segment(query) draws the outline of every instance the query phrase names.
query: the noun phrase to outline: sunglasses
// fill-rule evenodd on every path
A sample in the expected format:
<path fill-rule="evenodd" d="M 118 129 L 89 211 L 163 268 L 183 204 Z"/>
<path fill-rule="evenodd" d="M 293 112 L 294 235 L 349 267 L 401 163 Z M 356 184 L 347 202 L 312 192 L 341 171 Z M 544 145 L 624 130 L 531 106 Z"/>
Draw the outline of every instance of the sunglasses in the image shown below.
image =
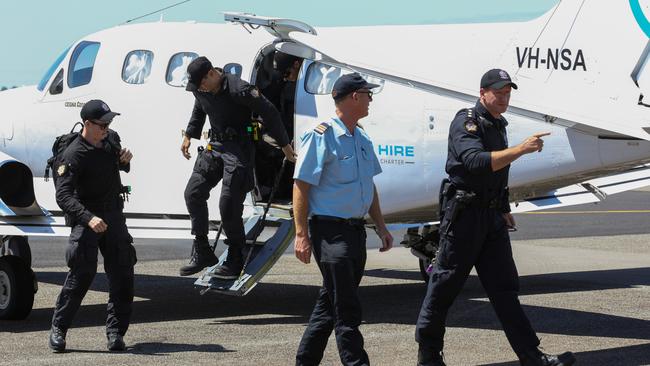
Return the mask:
<path fill-rule="evenodd" d="M 373 93 L 373 92 L 369 90 L 367 91 L 356 91 L 356 93 L 361 93 L 368 94 L 368 97 L 370 101 L 372 101 Z"/>
<path fill-rule="evenodd" d="M 112 122 L 106 123 L 99 123 L 92 120 L 90 120 L 88 121 L 97 126 L 102 130 L 104 130 L 108 129 L 108 128 L 111 123 Z"/>

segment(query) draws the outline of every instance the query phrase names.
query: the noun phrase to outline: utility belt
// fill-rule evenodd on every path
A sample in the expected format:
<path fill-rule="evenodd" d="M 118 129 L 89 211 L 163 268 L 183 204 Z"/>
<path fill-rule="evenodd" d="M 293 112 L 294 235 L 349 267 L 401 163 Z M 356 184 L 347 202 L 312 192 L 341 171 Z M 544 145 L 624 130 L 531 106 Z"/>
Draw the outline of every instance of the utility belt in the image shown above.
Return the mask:
<path fill-rule="evenodd" d="M 440 202 L 453 199 L 466 206 L 470 206 L 478 208 L 492 208 L 496 209 L 501 207 L 502 200 L 508 193 L 508 188 L 506 188 L 496 196 L 490 197 L 485 196 L 470 190 L 462 189 L 456 186 L 447 179 L 446 178 L 442 181 L 440 193 Z"/>
<path fill-rule="evenodd" d="M 238 131 L 231 127 L 227 127 L 224 131 L 215 131 L 211 129 L 208 131 L 208 135 L 210 143 L 216 142 L 237 141 L 242 140 L 242 135 Z"/>
<path fill-rule="evenodd" d="M 496 209 L 500 209 L 504 198 L 508 193 L 507 187 L 495 197 L 486 197 L 469 190 L 460 189 L 453 184 L 448 178 L 442 180 L 439 196 L 439 216 L 441 224 L 445 220 L 449 220 L 445 230 L 446 232 L 462 210 L 469 208 Z"/>
<path fill-rule="evenodd" d="M 80 202 L 87 210 L 100 217 L 103 217 L 106 212 L 122 212 L 124 208 L 124 202 L 128 200 L 128 196 L 131 191 L 131 186 L 122 186 L 120 191 L 113 198 L 109 198 L 105 201 L 101 202 L 88 202 L 82 201 Z M 64 216 L 65 224 L 70 227 L 74 227 L 78 223 L 75 217 L 64 212 Z"/>
<path fill-rule="evenodd" d="M 346 225 L 357 228 L 363 228 L 365 225 L 365 220 L 362 218 L 346 218 L 348 219 L 333 216 L 323 215 L 312 215 L 310 218 L 311 221 L 316 222 L 331 222 L 338 223 Z"/>
<path fill-rule="evenodd" d="M 246 125 L 244 130 L 239 131 L 232 127 L 226 127 L 224 131 L 215 131 L 211 129 L 208 132 L 209 141 L 212 142 L 243 141 L 251 140 L 252 141 L 256 141 L 260 140 L 261 136 L 261 126 L 260 121 L 254 120 L 250 122 L 250 124 Z"/>

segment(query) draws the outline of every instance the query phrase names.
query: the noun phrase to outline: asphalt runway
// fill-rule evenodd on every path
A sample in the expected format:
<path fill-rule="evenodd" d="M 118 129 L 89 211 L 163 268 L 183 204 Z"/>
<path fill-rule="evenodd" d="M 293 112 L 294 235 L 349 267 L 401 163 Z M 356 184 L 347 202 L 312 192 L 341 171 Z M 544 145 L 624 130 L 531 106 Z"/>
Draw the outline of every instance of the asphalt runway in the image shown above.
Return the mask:
<path fill-rule="evenodd" d="M 104 326 L 108 284 L 102 272 L 98 275 L 67 337 L 69 353 L 52 354 L 46 346 L 53 304 L 67 273 L 63 263 L 65 240 L 31 240 L 36 274 L 40 282 L 33 312 L 26 321 L 0 323 L 0 365 L 69 365 L 73 364 L 112 365 L 291 365 L 318 291 L 320 276 L 315 264 L 301 265 L 290 253 L 285 255 L 257 287 L 243 298 L 214 294 L 200 295 L 193 286 L 194 278 L 183 278 L 176 275 L 179 266 L 183 265 L 189 252 L 189 242 L 157 241 L 136 241 L 140 261 L 136 267 L 136 298 L 132 324 L 126 339 L 129 349 L 123 354 L 112 354 L 105 351 Z M 516 215 L 519 231 L 513 234 L 513 250 L 520 274 L 521 290 L 520 300 L 547 352 L 575 351 L 581 365 L 650 365 L 650 211 L 650 192 L 645 190 L 618 194 L 602 203 L 571 207 L 554 213 Z M 417 346 L 414 341 L 414 326 L 425 289 L 414 258 L 403 248 L 396 248 L 387 253 L 378 253 L 376 240 L 371 233 L 366 274 L 360 289 L 364 312 L 364 323 L 361 328 L 372 363 L 376 365 L 415 365 Z M 518 365 L 477 277 L 473 273 L 449 313 L 445 352 L 447 365 Z M 339 365 L 335 340 L 331 337 L 322 365 Z"/>

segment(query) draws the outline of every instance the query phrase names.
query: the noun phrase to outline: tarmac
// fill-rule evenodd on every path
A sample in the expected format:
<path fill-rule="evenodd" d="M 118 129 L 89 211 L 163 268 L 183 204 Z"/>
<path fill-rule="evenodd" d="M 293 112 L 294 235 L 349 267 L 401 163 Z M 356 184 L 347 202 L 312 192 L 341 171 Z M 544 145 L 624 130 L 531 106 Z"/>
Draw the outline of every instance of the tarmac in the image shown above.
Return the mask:
<path fill-rule="evenodd" d="M 186 262 L 187 243 L 157 246 L 149 241 L 136 247 L 144 253 L 136 267 L 136 297 L 131 327 L 125 339 L 129 348 L 123 353 L 109 353 L 106 349 L 104 324 L 106 316 L 107 284 L 104 273 L 99 273 L 67 336 L 68 352 L 54 355 L 46 345 L 54 303 L 68 270 L 61 263 L 65 241 L 32 241 L 39 288 L 32 313 L 25 321 L 0 322 L 0 365 L 293 365 L 297 347 L 315 301 L 321 278 L 315 263 L 303 265 L 289 253 L 283 256 L 260 284 L 243 298 L 211 293 L 201 296 L 193 284 L 195 278 L 177 277 L 178 268 Z M 579 206 L 547 215 L 517 215 L 519 231 L 513 234 L 513 251 L 520 275 L 520 300 L 547 353 L 575 352 L 580 365 L 650 365 L 650 213 L 645 211 L 650 202 L 650 191 L 622 193 L 601 206 Z M 371 363 L 375 365 L 415 365 L 417 346 L 414 340 L 414 326 L 426 288 L 420 276 L 415 258 L 404 248 L 397 247 L 386 253 L 378 253 L 374 234 L 370 233 L 367 267 L 360 291 L 364 312 L 362 330 Z M 449 312 L 444 358 L 448 365 L 519 365 L 476 275 L 472 275 Z M 340 365 L 335 340 L 332 335 L 322 365 Z M 45 253 L 55 258 L 37 259 Z"/>

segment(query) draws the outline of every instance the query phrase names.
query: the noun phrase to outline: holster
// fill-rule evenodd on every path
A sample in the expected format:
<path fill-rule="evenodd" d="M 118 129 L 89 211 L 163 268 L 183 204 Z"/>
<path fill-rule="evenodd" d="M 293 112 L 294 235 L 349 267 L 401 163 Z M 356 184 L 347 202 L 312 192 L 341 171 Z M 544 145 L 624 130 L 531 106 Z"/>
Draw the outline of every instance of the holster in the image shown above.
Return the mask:
<path fill-rule="evenodd" d="M 447 178 L 444 178 L 441 182 L 439 193 L 439 220 L 442 222 L 446 209 L 447 204 L 448 202 L 447 197 L 449 196 L 449 192 L 452 187 L 451 181 Z"/>
<path fill-rule="evenodd" d="M 477 196 L 474 192 L 457 189 L 451 182 L 449 179 L 445 178 L 441 183 L 439 195 L 439 214 L 441 226 L 440 226 L 444 233 L 447 234 L 453 224 L 457 219 L 460 212 L 477 201 Z"/>

